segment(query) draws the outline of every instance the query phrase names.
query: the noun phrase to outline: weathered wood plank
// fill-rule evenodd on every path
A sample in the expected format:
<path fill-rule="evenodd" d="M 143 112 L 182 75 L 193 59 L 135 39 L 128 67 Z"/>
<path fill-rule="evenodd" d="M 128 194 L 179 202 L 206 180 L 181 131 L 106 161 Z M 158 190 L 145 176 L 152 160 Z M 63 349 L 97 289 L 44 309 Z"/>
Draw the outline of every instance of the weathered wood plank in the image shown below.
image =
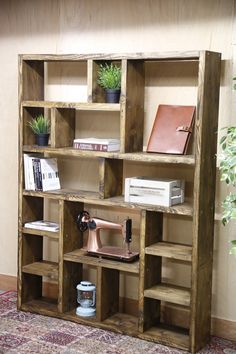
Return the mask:
<path fill-rule="evenodd" d="M 145 290 L 144 291 L 144 296 L 150 298 L 159 300 L 164 301 L 166 301 L 186 306 L 190 306 L 190 290 L 186 288 L 178 286 L 166 284 L 161 283 Z"/>
<path fill-rule="evenodd" d="M 192 353 L 203 347 L 209 340 L 210 336 L 211 294 L 213 247 L 214 223 L 215 190 L 216 172 L 216 154 L 219 98 L 220 72 L 221 57 L 219 53 L 203 52 L 200 57 L 199 66 L 199 84 L 197 113 L 195 123 L 195 149 L 196 163 L 194 179 L 193 232 L 193 252 L 192 275 L 192 291 L 190 336 L 191 348 Z"/>
<path fill-rule="evenodd" d="M 171 327 L 162 325 L 158 325 L 157 327 L 153 327 L 149 329 L 144 333 L 139 335 L 139 338 L 146 340 L 148 340 L 166 345 L 170 347 L 177 347 L 184 350 L 188 350 L 189 346 L 189 338 L 188 331 L 186 330 L 182 330 L 175 327 Z"/>
<path fill-rule="evenodd" d="M 40 101 L 38 100 L 32 101 L 27 100 L 29 101 L 23 101 L 21 106 L 29 108 L 31 107 L 40 108 L 63 108 L 74 109 L 84 111 L 120 111 L 120 104 L 118 103 L 109 103 L 93 102 L 95 103 L 87 102 L 66 102 L 44 101 Z"/>
<path fill-rule="evenodd" d="M 130 59 L 134 59 L 141 60 L 139 59 L 152 60 L 168 60 L 168 59 L 172 60 L 174 59 L 179 60 L 183 60 L 183 59 L 187 60 L 198 59 L 200 54 L 200 51 L 179 51 L 173 52 L 163 52 L 125 53 L 103 53 L 81 54 L 62 54 L 58 55 L 50 54 L 23 54 L 19 56 L 24 60 L 45 61 L 75 61 L 92 59 L 97 60 L 113 60 Z"/>
<path fill-rule="evenodd" d="M 123 168 L 123 162 L 122 160 L 110 159 L 106 159 L 100 158 L 99 161 L 99 195 L 101 199 L 106 198 L 108 198 L 116 196 L 120 196 L 122 193 Z"/>
<path fill-rule="evenodd" d="M 113 197 L 105 199 L 99 198 L 99 194 L 95 192 L 72 190 L 61 189 L 57 190 L 48 192 L 32 191 L 24 191 L 22 195 L 28 196 L 32 196 L 45 197 L 58 200 L 62 199 L 63 200 L 83 202 L 94 205 L 114 206 L 122 208 L 131 209 L 138 209 L 140 210 L 145 209 L 149 211 L 154 211 L 173 214 L 181 215 L 185 215 L 191 217 L 193 212 L 191 203 L 185 202 L 185 203 L 169 207 L 149 205 L 132 203 L 128 203 L 124 202 L 123 196 Z"/>
<path fill-rule="evenodd" d="M 170 242 L 159 242 L 154 244 L 153 244 L 145 248 L 145 254 L 153 255 L 158 256 L 176 259 L 186 261 L 190 261 L 191 263 L 192 257 L 192 248 L 191 246 L 172 243 Z"/>
<path fill-rule="evenodd" d="M 137 261 L 129 263 L 122 262 L 114 260 L 96 257 L 88 256 L 86 251 L 82 249 L 76 249 L 71 252 L 65 254 L 64 256 L 64 260 L 81 263 L 93 266 L 106 268 L 115 269 L 125 272 L 137 274 L 139 273 L 139 261 Z"/>
<path fill-rule="evenodd" d="M 122 60 L 122 71 L 121 94 L 120 103 L 121 101 L 120 126 L 120 133 L 121 147 L 120 151 L 122 152 L 143 151 L 143 135 L 144 113 L 144 61 L 136 61 Z"/>
<path fill-rule="evenodd" d="M 44 261 L 39 261 L 41 262 L 36 262 L 29 264 L 23 266 L 22 269 L 23 273 L 50 277 L 51 279 L 56 280 L 58 279 L 58 265 L 56 262 Z"/>
<path fill-rule="evenodd" d="M 22 228 L 21 232 L 22 231 L 25 234 L 34 236 L 35 235 L 46 237 L 57 240 L 59 239 L 59 232 L 54 232 L 41 230 L 26 228 Z"/>
<path fill-rule="evenodd" d="M 63 108 L 59 109 L 55 108 L 52 109 L 51 110 L 51 131 L 50 135 L 51 141 L 51 146 L 55 148 L 62 147 L 69 147 L 73 146 L 73 141 L 75 137 L 75 109 Z"/>
<path fill-rule="evenodd" d="M 190 165 L 194 166 L 195 163 L 195 159 L 193 155 L 182 155 L 178 156 L 176 155 L 152 154 L 143 152 L 129 153 L 108 152 L 88 151 L 82 151 L 77 149 L 69 148 L 60 148 L 56 149 L 51 147 L 41 147 L 30 145 L 29 146 L 25 145 L 22 149 L 26 152 L 44 153 L 61 156 L 69 156 L 85 158 L 97 158 L 101 157 L 113 159 L 121 159 L 127 161 L 145 162 L 149 163 L 172 164 L 177 164 Z"/>

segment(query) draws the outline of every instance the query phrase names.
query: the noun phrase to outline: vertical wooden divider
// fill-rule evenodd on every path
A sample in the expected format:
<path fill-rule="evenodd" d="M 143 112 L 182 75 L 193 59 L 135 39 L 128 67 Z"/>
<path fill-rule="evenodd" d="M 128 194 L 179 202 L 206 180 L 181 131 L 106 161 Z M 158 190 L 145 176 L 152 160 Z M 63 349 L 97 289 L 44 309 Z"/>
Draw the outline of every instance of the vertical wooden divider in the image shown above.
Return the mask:
<path fill-rule="evenodd" d="M 96 303 L 97 301 L 96 307 L 97 311 L 96 315 L 98 321 L 102 321 L 119 311 L 119 271 L 115 269 L 109 269 L 101 267 L 97 267 L 97 284 Z"/>
<path fill-rule="evenodd" d="M 195 126 L 195 138 L 196 136 L 195 152 L 196 162 L 194 180 L 193 230 L 192 280 L 190 332 L 190 349 L 192 353 L 203 347 L 207 344 L 210 338 L 211 308 L 211 293 L 212 273 L 213 251 L 215 190 L 216 174 L 216 152 L 218 121 L 219 93 L 220 81 L 220 73 L 221 57 L 220 53 L 206 52 L 201 53 L 199 61 L 198 105 Z"/>
<path fill-rule="evenodd" d="M 88 95 L 88 102 L 93 103 L 104 103 L 105 101 L 105 96 L 104 89 L 101 88 L 97 83 L 98 75 L 97 75 L 99 68 L 100 63 L 95 61 L 96 60 L 88 60 L 87 65 L 87 75 Z"/>
<path fill-rule="evenodd" d="M 60 217 L 60 229 L 58 258 L 59 266 L 59 286 L 58 309 L 60 313 L 73 309 L 76 305 L 76 286 L 82 279 L 82 264 L 66 261 L 64 261 L 64 254 L 70 252 L 74 250 L 82 247 L 83 243 L 83 237 L 82 233 L 78 230 L 77 226 L 76 221 L 78 215 L 83 209 L 83 203 L 68 201 L 61 200 L 59 203 Z"/>
<path fill-rule="evenodd" d="M 121 94 L 120 102 L 121 106 L 120 119 L 120 134 L 121 146 L 120 150 L 123 154 L 123 152 L 128 152 L 143 151 L 143 135 L 144 113 L 144 84 L 145 76 L 144 65 L 144 61 L 140 60 L 128 60 L 122 59 L 122 71 Z"/>
<path fill-rule="evenodd" d="M 24 179 L 23 172 L 24 174 L 23 163 L 23 143 L 29 144 L 33 142 L 33 135 L 31 134 L 29 138 L 26 135 L 26 124 L 29 118 L 30 114 L 25 110 L 26 117 L 23 116 L 23 112 L 22 101 L 27 100 L 44 100 L 44 61 L 23 61 L 20 54 L 18 67 L 19 75 L 19 86 L 18 86 L 19 102 L 19 166 L 18 170 L 19 188 L 18 226 L 20 230 L 24 222 L 30 220 L 31 217 L 36 215 L 39 216 L 43 215 L 43 209 L 42 200 L 34 198 L 33 203 L 28 207 L 26 199 L 23 199 L 23 183 Z M 19 309 L 25 301 L 30 299 L 40 297 L 42 294 L 42 278 L 36 275 L 22 274 L 22 267 L 26 261 L 29 261 L 28 257 L 23 249 L 24 243 L 22 232 L 19 231 L 18 240 L 18 280 L 17 305 Z M 41 253 L 41 241 L 36 240 L 38 246 Z M 28 199 L 29 204 L 33 199 Z"/>
<path fill-rule="evenodd" d="M 73 145 L 73 141 L 75 137 L 75 120 L 76 110 L 71 108 L 52 108 L 51 111 L 51 132 L 50 136 L 51 140 L 51 146 L 55 148 L 60 147 L 72 147 Z"/>
<path fill-rule="evenodd" d="M 109 198 L 114 196 L 118 196 L 122 194 L 122 190 L 123 170 L 123 160 L 113 159 L 100 158 L 99 161 L 99 196 L 101 199 L 105 198 Z"/>
<path fill-rule="evenodd" d="M 162 261 L 161 257 L 155 256 L 145 255 L 145 247 L 149 246 L 157 242 L 162 240 L 163 226 L 163 213 L 142 210 L 141 214 L 140 237 L 140 272 L 139 295 L 139 331 L 143 332 L 160 320 L 160 301 L 155 300 L 144 297 L 144 290 L 152 286 L 161 282 L 161 273 Z"/>

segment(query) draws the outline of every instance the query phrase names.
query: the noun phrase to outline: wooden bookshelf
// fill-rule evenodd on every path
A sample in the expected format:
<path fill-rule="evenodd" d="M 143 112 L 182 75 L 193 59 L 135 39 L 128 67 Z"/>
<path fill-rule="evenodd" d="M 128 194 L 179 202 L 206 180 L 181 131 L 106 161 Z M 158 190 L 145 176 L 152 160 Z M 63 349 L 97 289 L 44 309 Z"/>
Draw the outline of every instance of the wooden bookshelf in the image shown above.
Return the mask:
<path fill-rule="evenodd" d="M 32 55 L 19 55 L 19 218 L 18 309 L 70 320 L 79 323 L 107 329 L 186 350 L 195 353 L 208 343 L 210 336 L 211 306 L 211 289 L 214 223 L 214 209 L 216 164 L 215 160 L 217 137 L 221 54 L 208 51 L 192 51 L 186 52 L 104 54 Z M 198 66 L 196 112 L 192 152 L 186 155 L 176 155 L 149 153 L 143 152 L 144 118 L 146 109 L 144 98 L 146 65 L 150 63 L 155 64 L 170 62 L 174 65 L 180 62 L 192 62 Z M 86 206 L 135 211 L 139 214 L 140 225 L 139 246 L 139 259 L 129 264 L 120 261 L 90 256 L 83 248 L 83 240 L 75 221 L 78 214 Z M 155 165 L 170 169 L 192 169 L 192 186 L 189 196 L 184 203 L 170 207 L 130 203 L 126 203 L 122 194 L 125 175 L 125 166 L 133 163 L 147 167 Z M 63 162 L 64 158 L 79 161 L 90 159 L 97 161 L 98 188 L 95 192 L 68 188 L 47 192 L 24 190 L 23 153 L 54 157 Z M 121 145 L 120 152 L 79 151 L 73 148 L 76 128 L 76 111 L 80 111 L 85 115 L 93 112 L 114 114 L 119 120 L 119 134 Z M 45 100 L 45 66 L 49 63 L 53 65 L 58 62 L 83 62 L 87 70 L 87 102 L 67 102 Z M 97 68 L 102 61 L 114 61 L 120 65 L 122 72 L 121 96 L 119 104 L 105 104 L 103 93 L 97 84 Z M 96 316 L 92 318 L 82 318 L 76 315 L 76 286 L 83 278 L 83 273 L 88 270 L 95 272 L 96 284 Z M 173 241 L 169 242 L 163 239 L 163 220 L 169 214 L 192 221 L 192 229 L 188 244 Z M 135 317 L 119 305 L 120 273 L 139 278 L 137 292 L 138 311 Z M 164 258 L 191 265 L 191 283 L 189 288 L 163 281 L 162 270 Z M 58 208 L 60 231 L 55 233 L 25 228 L 24 224 L 30 221 L 44 219 L 46 201 L 57 202 Z M 49 112 L 51 123 L 50 146 L 40 147 L 35 144 L 34 136 L 28 126 L 28 121 L 43 112 Z M 188 329 L 184 328 L 180 325 L 166 323 L 162 313 L 165 301 L 187 309 L 190 313 Z M 54 262 L 43 259 L 43 246 L 46 238 L 55 241 L 58 251 L 58 261 Z M 43 291 L 43 282 L 45 276 L 58 283 L 58 296 L 56 300 L 45 298 Z"/>

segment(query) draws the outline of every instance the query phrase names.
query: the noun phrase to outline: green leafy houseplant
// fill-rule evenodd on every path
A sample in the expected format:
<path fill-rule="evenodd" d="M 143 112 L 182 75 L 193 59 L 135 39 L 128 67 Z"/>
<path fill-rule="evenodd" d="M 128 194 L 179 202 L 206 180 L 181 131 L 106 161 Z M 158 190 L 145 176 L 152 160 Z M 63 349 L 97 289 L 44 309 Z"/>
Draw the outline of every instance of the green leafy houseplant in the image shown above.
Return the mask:
<path fill-rule="evenodd" d="M 116 65 L 112 63 L 109 64 L 107 63 L 103 64 L 101 64 L 98 71 L 98 79 L 97 81 L 100 86 L 105 89 L 120 89 L 121 87 L 121 68 Z"/>
<path fill-rule="evenodd" d="M 222 137 L 220 141 L 222 152 L 220 156 L 220 161 L 221 181 L 225 181 L 228 186 L 236 187 L 236 126 L 226 128 L 222 128 L 227 131 Z M 230 192 L 226 197 L 223 203 L 223 209 L 224 209 L 222 217 L 222 222 L 224 226 L 232 219 L 236 219 L 236 193 Z M 232 246 L 230 252 L 232 254 L 236 254 L 236 240 L 231 241 Z"/>
<path fill-rule="evenodd" d="M 112 63 L 109 64 L 107 63 L 103 64 L 101 64 L 98 71 L 98 79 L 97 81 L 98 85 L 105 89 L 106 98 L 106 102 L 111 103 L 118 103 L 120 98 L 121 78 L 121 69 L 119 66 L 115 65 Z"/>
<path fill-rule="evenodd" d="M 35 118 L 30 121 L 29 124 L 30 127 L 35 134 L 49 134 L 50 132 L 50 121 L 45 117 L 41 114 Z"/>
<path fill-rule="evenodd" d="M 41 114 L 35 118 L 31 120 L 28 124 L 31 129 L 36 136 L 36 139 L 37 145 L 43 146 L 48 145 L 49 136 L 50 130 L 50 121 L 45 117 Z"/>

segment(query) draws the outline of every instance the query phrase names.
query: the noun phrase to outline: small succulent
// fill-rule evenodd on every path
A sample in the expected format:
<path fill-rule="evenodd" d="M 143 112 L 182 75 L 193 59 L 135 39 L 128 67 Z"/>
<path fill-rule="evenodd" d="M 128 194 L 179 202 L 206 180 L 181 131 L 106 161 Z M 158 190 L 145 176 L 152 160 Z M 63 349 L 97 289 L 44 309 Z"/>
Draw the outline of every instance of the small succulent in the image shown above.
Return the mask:
<path fill-rule="evenodd" d="M 28 124 L 29 126 L 35 134 L 48 134 L 50 131 L 50 121 L 45 117 L 41 114 L 35 118 L 31 120 Z"/>
<path fill-rule="evenodd" d="M 98 72 L 98 78 L 97 82 L 102 88 L 107 89 L 120 89 L 121 85 L 121 69 L 119 66 L 115 65 L 112 63 L 109 64 L 107 63 L 103 64 L 101 64 L 99 69 Z"/>

